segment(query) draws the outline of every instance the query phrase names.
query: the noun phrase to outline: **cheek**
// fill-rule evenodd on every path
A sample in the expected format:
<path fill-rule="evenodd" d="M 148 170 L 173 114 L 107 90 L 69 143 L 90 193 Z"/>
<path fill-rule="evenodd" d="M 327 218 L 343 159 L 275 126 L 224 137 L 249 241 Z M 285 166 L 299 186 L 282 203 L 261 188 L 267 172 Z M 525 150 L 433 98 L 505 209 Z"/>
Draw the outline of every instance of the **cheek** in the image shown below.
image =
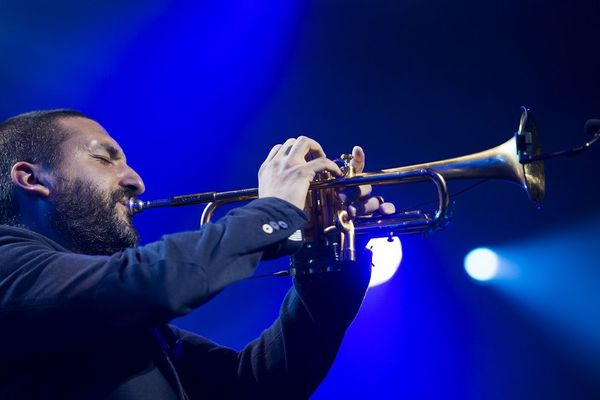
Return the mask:
<path fill-rule="evenodd" d="M 97 180 L 98 172 L 94 165 L 90 165 L 90 163 L 85 162 L 79 157 L 75 157 L 70 160 L 62 163 L 60 167 L 59 172 L 64 178 L 71 180 L 79 180 L 88 181 L 92 182 Z"/>
<path fill-rule="evenodd" d="M 82 163 L 78 165 L 73 165 L 69 173 L 70 176 L 80 182 L 81 184 L 93 186 L 101 193 L 109 194 L 113 192 L 118 185 L 116 184 L 117 180 L 113 174 L 101 165 L 90 165 L 87 163 Z"/>
<path fill-rule="evenodd" d="M 104 198 L 111 199 L 114 192 L 119 189 L 119 172 L 115 166 L 105 165 L 93 158 L 86 152 L 76 152 L 62 162 L 60 169 L 60 173 L 64 179 L 83 185 L 94 188 L 96 192 L 102 193 Z"/>

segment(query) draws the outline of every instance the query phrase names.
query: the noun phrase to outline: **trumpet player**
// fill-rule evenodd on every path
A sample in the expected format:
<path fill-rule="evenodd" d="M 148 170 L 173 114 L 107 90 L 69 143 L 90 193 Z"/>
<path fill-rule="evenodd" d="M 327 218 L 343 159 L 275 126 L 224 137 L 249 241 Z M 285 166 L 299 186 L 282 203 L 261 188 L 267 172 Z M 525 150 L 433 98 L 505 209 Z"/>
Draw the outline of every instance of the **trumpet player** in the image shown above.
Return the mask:
<path fill-rule="evenodd" d="M 251 276 L 262 258 L 287 255 L 302 248 L 302 237 L 295 233 L 306 223 L 305 200 L 311 180 L 319 170 L 341 175 L 340 168 L 329 159 L 316 141 L 306 137 L 293 138 L 273 147 L 258 172 L 259 198 L 196 231 L 171 234 L 154 243 L 138 246 L 138 236 L 127 204 L 130 199 L 145 192 L 143 180 L 129 165 L 121 147 L 97 122 L 76 111 L 68 110 L 34 111 L 8 119 L 0 125 L 0 399 L 195 399 L 202 398 L 263 399 L 274 398 L 303 399 L 309 397 L 326 375 L 346 331 L 359 308 L 369 281 L 370 263 L 338 273 L 296 277 L 282 304 L 278 319 L 256 339 L 239 352 L 168 324 L 171 320 L 201 306 L 226 286 Z M 370 196 L 370 186 L 357 189 L 351 213 L 393 212 L 393 206 Z M 358 172 L 364 168 L 364 152 L 355 146 L 353 165 Z"/>

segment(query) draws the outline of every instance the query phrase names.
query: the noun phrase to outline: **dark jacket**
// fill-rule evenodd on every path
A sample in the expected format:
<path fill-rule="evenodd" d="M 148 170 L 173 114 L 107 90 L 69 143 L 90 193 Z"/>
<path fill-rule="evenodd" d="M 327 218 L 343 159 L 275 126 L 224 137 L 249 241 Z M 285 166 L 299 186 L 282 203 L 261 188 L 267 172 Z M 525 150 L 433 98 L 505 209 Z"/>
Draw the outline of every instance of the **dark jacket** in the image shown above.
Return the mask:
<path fill-rule="evenodd" d="M 303 212 L 285 201 L 269 198 L 257 200 L 244 207 L 233 210 L 226 217 L 197 231 L 167 235 L 160 241 L 109 256 L 90 256 L 72 253 L 46 237 L 24 229 L 0 225 L 0 399 L 175 399 L 183 397 L 182 387 L 190 398 L 307 398 L 324 377 L 334 358 L 344 333 L 359 308 L 369 275 L 357 269 L 348 273 L 297 279 L 284 301 L 278 319 L 254 341 L 239 352 L 220 346 L 201 337 L 165 324 L 201 305 L 229 284 L 252 275 L 261 258 L 277 256 L 291 243 L 287 238 L 306 222 Z"/>

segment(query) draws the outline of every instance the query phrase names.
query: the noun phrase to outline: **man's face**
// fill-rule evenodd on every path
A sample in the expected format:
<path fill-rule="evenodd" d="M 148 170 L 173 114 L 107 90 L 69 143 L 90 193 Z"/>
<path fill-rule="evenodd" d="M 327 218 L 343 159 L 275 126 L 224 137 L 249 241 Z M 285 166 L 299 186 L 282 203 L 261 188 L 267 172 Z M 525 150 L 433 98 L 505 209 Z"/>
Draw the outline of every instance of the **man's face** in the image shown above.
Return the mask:
<path fill-rule="evenodd" d="M 132 217 L 126 205 L 130 198 L 144 192 L 144 185 L 139 175 L 127 165 L 124 153 L 120 147 L 99 124 L 86 118 L 70 117 L 58 121 L 70 134 L 61 147 L 62 157 L 60 164 L 56 169 L 50 189 L 49 201 L 55 206 L 51 218 L 52 227 L 70 242 L 73 250 L 84 254 L 111 254 L 136 245 L 139 237 L 131 221 Z"/>

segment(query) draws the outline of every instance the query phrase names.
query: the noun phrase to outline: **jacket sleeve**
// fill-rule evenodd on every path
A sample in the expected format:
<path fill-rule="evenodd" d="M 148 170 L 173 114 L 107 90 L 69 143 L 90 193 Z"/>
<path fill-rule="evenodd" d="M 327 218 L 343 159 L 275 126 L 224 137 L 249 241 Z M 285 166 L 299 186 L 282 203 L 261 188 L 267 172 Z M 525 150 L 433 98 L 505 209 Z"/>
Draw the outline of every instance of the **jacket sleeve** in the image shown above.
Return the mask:
<path fill-rule="evenodd" d="M 49 356 L 79 349 L 99 341 L 111 340 L 123 334 L 166 322 L 187 312 L 206 301 L 227 285 L 251 275 L 266 250 L 271 251 L 306 222 L 306 214 L 283 200 L 268 198 L 256 200 L 244 207 L 235 209 L 219 221 L 194 232 L 186 232 L 166 236 L 159 241 L 142 247 L 129 249 L 111 256 L 88 256 L 62 251 L 35 236 L 0 235 L 0 358 L 4 361 L 35 356 Z"/>
<path fill-rule="evenodd" d="M 334 360 L 346 330 L 356 315 L 364 296 L 370 277 L 370 264 L 349 263 L 343 271 L 295 278 L 294 286 L 288 293 L 281 308 L 279 318 L 255 340 L 239 352 L 223 347 L 192 334 L 174 329 L 181 339 L 182 349 L 178 367 L 184 387 L 191 397 L 255 399 L 307 399 L 324 378 Z"/>

